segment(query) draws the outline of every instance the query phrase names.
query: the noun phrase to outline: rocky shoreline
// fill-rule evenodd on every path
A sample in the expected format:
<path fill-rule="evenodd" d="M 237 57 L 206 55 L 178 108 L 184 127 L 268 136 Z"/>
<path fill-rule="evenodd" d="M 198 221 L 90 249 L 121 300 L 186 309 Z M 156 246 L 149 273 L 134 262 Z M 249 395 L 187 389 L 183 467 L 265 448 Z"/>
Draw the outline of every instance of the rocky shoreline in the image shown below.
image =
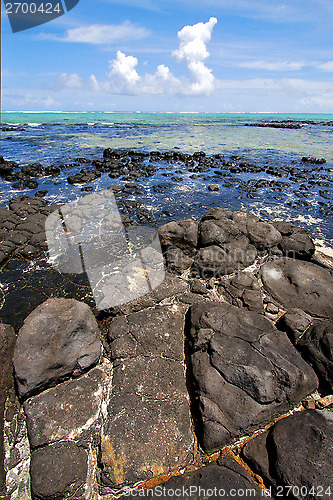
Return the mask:
<path fill-rule="evenodd" d="M 333 331 L 333 261 L 316 250 L 311 233 L 307 230 L 283 221 L 267 222 L 249 213 L 215 207 L 207 211 L 200 221 L 189 219 L 168 222 L 158 229 L 167 271 L 166 278 L 158 288 L 135 301 L 98 313 L 88 296 L 65 298 L 51 293 L 26 310 L 23 324 L 17 325 L 15 318 L 0 325 L 1 384 L 3 388 L 0 404 L 1 417 L 0 472 L 2 498 L 13 500 L 93 499 L 132 498 L 149 493 L 164 498 L 187 498 L 191 487 L 191 498 L 233 498 L 251 490 L 253 498 L 330 498 L 332 493 L 333 431 Z M 1 208 L 1 261 L 5 267 L 17 257 L 32 259 L 46 249 L 44 226 L 46 217 L 56 208 L 39 197 L 20 196 L 11 202 L 8 209 Z M 134 224 L 127 214 L 123 212 L 123 223 Z"/>

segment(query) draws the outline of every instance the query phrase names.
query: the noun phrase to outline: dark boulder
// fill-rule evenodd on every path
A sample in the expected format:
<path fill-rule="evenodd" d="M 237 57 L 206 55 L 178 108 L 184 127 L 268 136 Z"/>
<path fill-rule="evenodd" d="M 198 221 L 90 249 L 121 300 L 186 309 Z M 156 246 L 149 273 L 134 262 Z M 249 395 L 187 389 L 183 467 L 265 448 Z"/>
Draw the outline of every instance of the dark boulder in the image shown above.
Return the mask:
<path fill-rule="evenodd" d="M 261 277 L 265 289 L 281 304 L 287 308 L 298 308 L 315 317 L 331 317 L 333 314 L 333 276 L 330 271 L 313 263 L 292 259 L 286 257 L 271 261 L 263 265 L 261 269 Z"/>
<path fill-rule="evenodd" d="M 293 498 L 300 500 L 307 498 L 317 498 L 330 499 L 332 494 L 333 474 L 332 464 L 333 460 L 333 422 L 332 413 L 328 411 L 307 410 L 302 412 L 298 412 L 291 416 L 277 421 L 270 434 L 269 456 L 271 472 L 283 492 L 287 492 L 287 487 L 291 487 Z"/>
<path fill-rule="evenodd" d="M 284 315 L 280 318 L 276 324 L 278 328 L 286 332 L 294 345 L 296 345 L 299 340 L 312 323 L 313 318 L 302 310 L 296 308 L 294 309 L 288 309 Z"/>
<path fill-rule="evenodd" d="M 302 358 L 291 343 L 285 333 L 279 331 L 262 315 L 236 308 L 227 303 L 207 303 L 191 308 L 191 328 L 189 340 L 191 355 L 190 359 L 199 437 L 205 450 L 212 451 L 230 443 L 234 438 L 254 430 L 295 405 L 318 387 L 318 380 L 313 370 Z"/>
<path fill-rule="evenodd" d="M 283 254 L 292 258 L 309 259 L 311 258 L 315 251 L 315 247 L 310 231 L 290 223 L 283 221 L 276 221 L 271 224 L 282 234 L 282 240 L 279 244 L 279 248 L 282 250 Z"/>
<path fill-rule="evenodd" d="M 49 387 L 71 376 L 76 377 L 98 362 L 101 352 L 101 347 L 97 323 L 89 307 L 85 304 L 72 299 L 60 299 L 52 298 L 40 305 L 28 316 L 19 332 L 15 348 L 14 359 L 15 375 L 20 397 L 24 399 L 32 395 L 37 394 Z"/>
<path fill-rule="evenodd" d="M 166 499 L 180 499 L 190 498 L 193 500 L 203 500 L 209 499 L 213 500 L 228 499 L 253 498 L 258 500 L 264 497 L 263 491 L 253 480 L 248 472 L 243 467 L 230 457 L 225 456 L 195 471 L 178 476 L 173 477 L 166 482 L 152 489 L 154 498 L 159 497 Z M 134 498 L 144 496 L 146 492 L 140 489 L 138 491 L 126 497 L 134 500 Z"/>
<path fill-rule="evenodd" d="M 198 222 L 191 219 L 187 219 L 176 222 L 171 222 L 159 227 L 158 232 L 161 242 L 162 248 L 166 248 L 170 246 L 176 246 L 180 248 L 188 248 L 193 250 L 196 249 L 198 240 Z"/>

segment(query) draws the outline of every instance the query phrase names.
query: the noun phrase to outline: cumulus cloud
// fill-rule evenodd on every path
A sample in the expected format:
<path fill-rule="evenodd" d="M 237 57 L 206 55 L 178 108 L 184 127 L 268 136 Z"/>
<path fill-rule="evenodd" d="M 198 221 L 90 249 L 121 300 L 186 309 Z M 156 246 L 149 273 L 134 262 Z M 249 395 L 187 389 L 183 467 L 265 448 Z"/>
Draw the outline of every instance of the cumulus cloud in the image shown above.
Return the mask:
<path fill-rule="evenodd" d="M 115 59 L 110 62 L 110 66 L 111 70 L 108 75 L 112 83 L 114 82 L 115 87 L 121 89 L 126 87 L 129 91 L 134 90 L 136 85 L 140 79 L 140 77 L 135 68 L 138 64 L 138 59 L 133 56 L 126 56 L 122 51 L 118 50 L 116 59 Z"/>
<path fill-rule="evenodd" d="M 214 26 L 217 22 L 217 18 L 211 17 L 207 23 L 200 22 L 194 25 L 186 26 L 178 32 L 179 46 L 172 54 L 179 62 L 185 65 L 189 75 L 177 77 L 172 73 L 169 67 L 163 64 L 158 65 L 155 73 L 148 73 L 140 75 L 137 69 L 139 62 L 137 58 L 118 50 L 115 58 L 109 62 L 108 80 L 103 82 L 98 81 L 95 75 L 91 75 L 88 81 L 83 84 L 79 76 L 75 74 L 68 75 L 65 73 L 60 76 L 59 82 L 63 87 L 76 88 L 87 87 L 92 90 L 129 95 L 140 95 L 147 94 L 157 95 L 168 94 L 191 95 L 208 95 L 214 90 L 215 80 L 211 70 L 204 64 L 209 55 L 206 45 L 211 38 Z"/>
<path fill-rule="evenodd" d="M 179 61 L 186 64 L 190 73 L 192 80 L 190 88 L 193 94 L 210 94 L 214 87 L 214 77 L 211 70 L 206 67 L 203 61 L 208 58 L 210 54 L 207 50 L 206 43 L 208 43 L 211 38 L 213 29 L 218 20 L 214 17 L 211 17 L 207 23 L 199 23 L 192 26 L 185 26 L 182 30 L 178 32 L 178 37 L 180 41 L 179 49 L 173 52 L 173 55 L 176 56 Z"/>
<path fill-rule="evenodd" d="M 86 43 L 95 44 L 107 44 L 122 40 L 136 40 L 145 38 L 149 32 L 143 27 L 137 26 L 127 21 L 126 21 L 118 25 L 110 24 L 94 24 L 82 26 L 75 28 L 69 28 L 64 36 L 59 37 L 51 33 L 44 33 L 38 36 L 40 38 L 64 42 Z"/>

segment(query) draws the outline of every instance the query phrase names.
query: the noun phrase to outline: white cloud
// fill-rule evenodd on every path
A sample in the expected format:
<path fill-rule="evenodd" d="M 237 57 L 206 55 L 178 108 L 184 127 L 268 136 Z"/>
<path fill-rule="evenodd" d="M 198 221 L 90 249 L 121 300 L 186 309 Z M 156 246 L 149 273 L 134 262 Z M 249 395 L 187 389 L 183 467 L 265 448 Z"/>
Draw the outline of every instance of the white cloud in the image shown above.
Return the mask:
<path fill-rule="evenodd" d="M 210 69 L 206 67 L 203 61 L 208 58 L 210 54 L 207 50 L 206 45 L 211 38 L 213 29 L 218 20 L 214 17 L 211 17 L 207 23 L 199 23 L 192 26 L 185 26 L 182 30 L 178 32 L 178 37 L 180 41 L 180 48 L 172 53 L 177 57 L 180 62 L 184 62 L 187 66 L 192 79 L 190 90 L 195 94 L 210 94 L 214 87 L 214 77 Z"/>
<path fill-rule="evenodd" d="M 205 66 L 204 62 L 209 56 L 206 45 L 211 38 L 213 29 L 217 22 L 216 18 L 211 17 L 207 23 L 198 23 L 192 26 L 186 26 L 177 34 L 180 41 L 179 48 L 171 53 L 188 68 L 189 77 L 183 76 L 179 78 L 174 75 L 166 65 L 162 64 L 158 65 L 156 72 L 140 75 L 137 70 L 139 62 L 137 58 L 131 55 L 127 55 L 118 49 L 116 58 L 110 61 L 110 69 L 107 82 L 98 82 L 94 74 L 90 78 L 88 84 L 89 88 L 99 91 L 109 92 L 127 95 L 143 95 L 147 94 L 157 95 L 168 94 L 191 95 L 209 95 L 214 88 L 215 79 L 210 69 Z M 67 87 L 70 82 L 69 79 L 63 81 Z"/>
<path fill-rule="evenodd" d="M 128 55 L 118 50 L 115 58 L 109 62 L 110 70 L 107 74 L 108 80 L 100 83 L 93 74 L 90 78 L 84 83 L 76 73 L 70 74 L 64 73 L 60 75 L 58 82 L 63 87 L 80 89 L 87 88 L 91 90 L 127 95 L 159 95 L 168 94 L 191 95 L 209 95 L 214 88 L 215 78 L 210 69 L 203 63 L 209 56 L 206 45 L 211 38 L 213 29 L 217 22 L 217 18 L 211 17 L 207 23 L 201 22 L 191 26 L 186 26 L 177 34 L 180 41 L 179 48 L 171 53 L 188 68 L 189 77 L 177 78 L 165 64 L 159 64 L 155 73 L 147 73 L 142 76 L 137 72 L 138 59 L 132 55 Z M 100 43 L 102 31 L 97 32 L 93 29 L 83 36 L 82 28 L 68 30 L 67 41 L 90 41 L 90 43 Z"/>
<path fill-rule="evenodd" d="M 117 53 L 117 58 L 110 61 L 110 66 L 111 70 L 108 74 L 110 81 L 114 83 L 115 87 L 121 89 L 125 88 L 129 91 L 135 91 L 135 87 L 138 82 L 141 78 L 135 69 L 138 64 L 138 59 L 133 56 L 127 56 L 122 52 L 119 49 Z"/>
<path fill-rule="evenodd" d="M 329 72 L 333 72 L 333 61 L 328 61 L 328 62 L 318 65 L 318 69 L 319 68 L 323 70 Z"/>
<path fill-rule="evenodd" d="M 83 82 L 81 78 L 78 74 L 74 73 L 72 74 L 62 73 L 59 77 L 58 81 L 59 85 L 64 87 L 76 89 L 79 89 L 83 87 Z"/>
<path fill-rule="evenodd" d="M 128 21 L 124 21 L 123 23 L 118 25 L 110 24 L 94 24 L 82 26 L 75 28 L 71 28 L 67 30 L 65 36 L 59 37 L 53 34 L 44 33 L 38 36 L 40 38 L 64 42 L 88 43 L 93 44 L 107 44 L 122 40 L 136 40 L 145 38 L 148 34 L 148 30 L 146 28 L 134 25 Z"/>
<path fill-rule="evenodd" d="M 274 71 L 296 71 L 301 69 L 305 66 L 305 62 L 291 62 L 285 61 L 269 62 L 261 60 L 252 61 L 242 62 L 237 65 L 240 67 L 251 69 L 265 70 Z"/>

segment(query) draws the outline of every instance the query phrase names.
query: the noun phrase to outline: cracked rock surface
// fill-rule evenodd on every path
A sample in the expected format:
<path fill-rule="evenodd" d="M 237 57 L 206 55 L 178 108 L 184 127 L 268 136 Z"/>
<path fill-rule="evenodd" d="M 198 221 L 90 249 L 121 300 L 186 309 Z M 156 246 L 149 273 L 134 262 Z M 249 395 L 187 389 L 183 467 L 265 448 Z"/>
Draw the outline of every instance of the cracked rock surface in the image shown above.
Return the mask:
<path fill-rule="evenodd" d="M 279 332 L 266 318 L 254 312 L 247 312 L 226 303 L 210 303 L 192 307 L 190 337 L 191 365 L 198 417 L 198 426 L 202 435 L 202 443 L 205 450 L 212 451 L 227 444 L 233 439 L 269 421 L 300 401 L 318 387 L 318 380 L 312 368 L 304 361 L 283 332 Z"/>
<path fill-rule="evenodd" d="M 268 496 L 270 486 L 274 497 L 278 486 L 315 487 L 332 483 L 332 306 L 333 302 L 332 265 L 314 255 L 311 234 L 283 221 L 267 223 L 250 214 L 213 208 L 198 222 L 190 219 L 166 224 L 159 231 L 168 271 L 162 284 L 145 296 L 100 313 L 75 299 L 50 298 L 29 313 L 34 306 L 22 316 L 26 321 L 16 323 L 16 307 L 4 322 L 16 327 L 17 339 L 11 326 L 0 324 L 0 346 L 1 408 L 3 412 L 2 495 L 6 500 L 109 500 L 138 497 L 142 489 L 154 488 L 161 498 L 180 498 L 175 492 L 192 486 L 192 498 L 242 498 L 250 489 L 252 499 Z M 15 203 L 15 217 L 28 217 L 24 199 Z M 91 295 L 75 295 L 91 302 Z M 54 295 L 45 292 L 41 284 L 41 296 Z M 293 498 L 300 498 L 296 489 Z"/>
<path fill-rule="evenodd" d="M 108 336 L 111 347 L 111 357 L 114 364 L 114 372 L 113 383 L 115 388 L 111 395 L 101 439 L 101 452 L 102 484 L 110 488 L 150 479 L 154 476 L 167 473 L 192 461 L 193 443 L 193 435 L 191 431 L 189 402 L 186 384 L 184 366 L 183 336 L 186 307 L 179 305 L 162 306 L 113 319 L 108 326 Z"/>
<path fill-rule="evenodd" d="M 294 414 L 277 422 L 271 429 L 248 442 L 243 449 L 244 458 L 256 472 L 261 474 L 266 484 L 272 486 L 272 491 L 281 496 L 287 496 L 288 487 L 296 499 L 309 498 L 323 498 L 327 499 L 331 498 L 333 476 L 331 464 L 333 459 L 333 412 L 325 410 L 306 410 Z"/>

